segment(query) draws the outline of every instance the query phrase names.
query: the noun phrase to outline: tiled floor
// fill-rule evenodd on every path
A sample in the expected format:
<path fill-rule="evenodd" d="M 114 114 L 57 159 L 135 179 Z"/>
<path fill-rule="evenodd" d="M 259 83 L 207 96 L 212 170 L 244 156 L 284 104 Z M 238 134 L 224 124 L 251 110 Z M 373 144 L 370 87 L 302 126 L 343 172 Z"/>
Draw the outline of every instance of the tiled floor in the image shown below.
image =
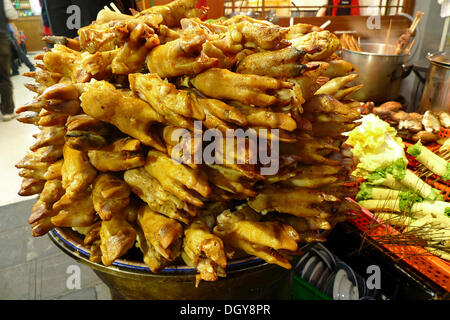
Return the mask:
<path fill-rule="evenodd" d="M 32 135 L 39 130 L 34 126 L 23 124 L 15 120 L 7 122 L 0 121 L 0 185 L 0 299 L 58 299 L 107 300 L 112 299 L 108 289 L 91 269 L 78 263 L 55 246 L 47 235 L 37 238 L 31 237 L 31 226 L 26 222 L 34 201 L 33 197 L 24 198 L 17 195 L 22 180 L 18 175 L 18 171 L 14 166 L 23 156 L 33 141 Z M 32 100 L 35 94 L 27 90 L 23 85 L 33 80 L 20 75 L 12 77 L 16 108 Z M 67 273 L 68 267 L 73 265 L 80 266 L 80 288 L 69 289 L 66 282 L 72 273 Z M 21 74 L 29 70 L 23 65 L 20 70 Z"/>

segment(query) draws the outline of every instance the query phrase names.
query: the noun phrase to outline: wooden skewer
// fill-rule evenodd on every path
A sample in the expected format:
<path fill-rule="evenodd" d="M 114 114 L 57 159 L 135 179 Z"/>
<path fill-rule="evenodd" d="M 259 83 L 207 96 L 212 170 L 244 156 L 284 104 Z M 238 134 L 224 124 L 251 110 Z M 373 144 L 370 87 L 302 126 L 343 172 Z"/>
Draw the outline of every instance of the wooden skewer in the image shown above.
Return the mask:
<path fill-rule="evenodd" d="M 410 32 L 413 33 L 417 27 L 418 24 L 423 17 L 424 15 L 424 13 L 420 11 L 419 10 L 416 14 L 416 16 L 411 26 L 410 27 Z"/>
<path fill-rule="evenodd" d="M 410 54 L 411 51 L 413 46 L 414 46 L 416 39 L 414 39 L 409 46 L 406 51 L 406 54 Z"/>
<path fill-rule="evenodd" d="M 385 51 L 384 49 L 385 54 L 388 54 L 388 48 L 390 37 L 392 26 L 392 19 L 390 19 L 390 21 L 386 37 L 385 42 Z"/>
<path fill-rule="evenodd" d="M 111 2 L 110 5 L 113 9 L 115 12 L 120 13 L 121 13 L 121 12 L 113 2 Z"/>
<path fill-rule="evenodd" d="M 109 7 L 105 6 L 104 5 L 104 9 L 110 11 L 112 11 Z"/>

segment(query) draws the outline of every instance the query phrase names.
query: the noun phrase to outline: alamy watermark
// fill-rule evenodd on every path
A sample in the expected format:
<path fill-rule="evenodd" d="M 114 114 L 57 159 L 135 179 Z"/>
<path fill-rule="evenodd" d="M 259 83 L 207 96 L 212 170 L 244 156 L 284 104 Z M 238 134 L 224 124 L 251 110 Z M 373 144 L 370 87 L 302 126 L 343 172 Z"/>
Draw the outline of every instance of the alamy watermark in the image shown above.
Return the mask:
<path fill-rule="evenodd" d="M 79 6 L 77 5 L 71 5 L 67 7 L 66 12 L 69 16 L 66 21 L 66 25 L 69 30 L 78 29 L 80 29 L 81 25 L 81 10 Z"/>
<path fill-rule="evenodd" d="M 69 274 L 69 275 L 66 281 L 66 285 L 67 289 L 72 290 L 77 289 L 81 289 L 81 270 L 79 266 L 77 265 L 69 265 L 66 270 L 66 273 Z"/>

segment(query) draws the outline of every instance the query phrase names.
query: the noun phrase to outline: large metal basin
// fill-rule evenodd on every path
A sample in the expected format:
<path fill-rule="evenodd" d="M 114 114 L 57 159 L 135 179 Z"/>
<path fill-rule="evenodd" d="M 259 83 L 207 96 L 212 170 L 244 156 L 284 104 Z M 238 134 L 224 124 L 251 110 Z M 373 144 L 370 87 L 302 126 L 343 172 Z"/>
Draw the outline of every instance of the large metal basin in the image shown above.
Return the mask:
<path fill-rule="evenodd" d="M 62 250 L 77 261 L 90 267 L 110 289 L 114 299 L 129 299 L 138 300 L 142 299 L 173 300 L 221 300 L 244 299 L 248 300 L 267 299 L 289 299 L 290 285 L 289 279 L 290 271 L 275 265 L 271 265 L 256 257 L 249 257 L 229 262 L 227 269 L 227 277 L 214 282 L 202 281 L 196 289 L 195 280 L 196 270 L 186 266 L 174 266 L 165 268 L 161 273 L 155 274 L 142 262 L 132 259 L 117 259 L 111 267 L 89 261 L 89 248 L 84 245 L 80 236 L 69 228 L 56 228 L 48 233 L 52 241 Z"/>

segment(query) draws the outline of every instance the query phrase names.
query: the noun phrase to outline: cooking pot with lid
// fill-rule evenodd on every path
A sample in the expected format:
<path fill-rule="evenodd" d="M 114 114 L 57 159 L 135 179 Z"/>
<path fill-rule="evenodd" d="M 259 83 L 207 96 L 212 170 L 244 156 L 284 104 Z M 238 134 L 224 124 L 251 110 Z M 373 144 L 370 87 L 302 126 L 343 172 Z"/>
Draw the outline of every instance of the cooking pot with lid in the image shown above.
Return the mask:
<path fill-rule="evenodd" d="M 439 52 L 430 54 L 426 57 L 430 63 L 430 67 L 428 72 L 427 79 L 419 109 L 419 112 L 423 113 L 428 110 L 439 112 L 442 111 L 450 112 L 450 93 L 449 89 L 450 75 L 450 57 L 448 53 L 444 52 Z"/>

